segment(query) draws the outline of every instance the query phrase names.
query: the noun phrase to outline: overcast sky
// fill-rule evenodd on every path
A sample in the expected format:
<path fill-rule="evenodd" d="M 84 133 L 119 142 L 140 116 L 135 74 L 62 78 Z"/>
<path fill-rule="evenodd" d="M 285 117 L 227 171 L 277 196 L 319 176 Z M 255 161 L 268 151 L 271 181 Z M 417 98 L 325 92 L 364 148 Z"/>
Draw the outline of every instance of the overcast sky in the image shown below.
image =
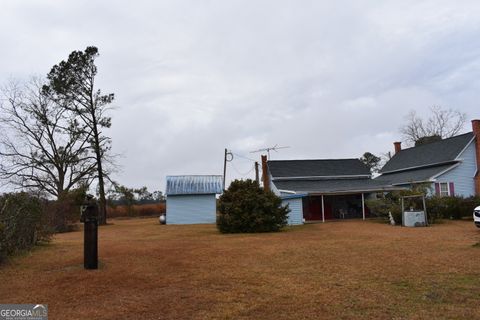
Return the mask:
<path fill-rule="evenodd" d="M 53 65 L 68 57 L 69 52 L 93 45 L 99 48 L 97 87 L 116 94 L 115 110 L 111 112 L 113 125 L 108 134 L 113 138 L 113 151 L 122 155 L 117 161 L 121 168 L 114 178 L 127 186 L 137 187 L 145 185 L 154 190 L 165 190 L 165 176 L 179 174 L 222 174 L 224 147 L 246 157 L 259 160 L 260 156 L 249 151 L 278 144 L 291 147 L 272 154 L 272 159 L 286 159 L 359 157 L 366 151 L 379 154 L 393 149 L 392 142 L 401 138 L 399 130 L 409 109 L 425 115 L 433 104 L 460 110 L 470 118 L 480 118 L 480 1 L 384 1 L 257 1 L 199 1 L 90 1 L 0 0 L 0 79 L 4 82 L 9 78 L 26 78 L 33 74 L 45 76 Z M 253 162 L 237 156 L 228 167 L 228 178 L 254 177 Z M 471 130 L 469 121 L 464 130 Z"/>

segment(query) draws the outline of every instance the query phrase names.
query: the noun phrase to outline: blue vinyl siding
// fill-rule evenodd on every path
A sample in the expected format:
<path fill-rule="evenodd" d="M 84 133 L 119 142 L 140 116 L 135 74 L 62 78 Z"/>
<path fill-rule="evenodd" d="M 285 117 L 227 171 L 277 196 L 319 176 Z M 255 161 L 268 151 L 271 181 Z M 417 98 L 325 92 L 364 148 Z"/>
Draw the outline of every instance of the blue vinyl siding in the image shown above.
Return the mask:
<path fill-rule="evenodd" d="M 477 170 L 476 166 L 475 143 L 471 142 L 470 144 L 459 157 L 462 161 L 458 166 L 442 175 L 437 177 L 436 182 L 440 183 L 445 182 L 454 182 L 455 195 L 463 196 L 466 197 L 474 195 L 475 191 L 474 182 L 473 178 Z"/>
<path fill-rule="evenodd" d="M 167 196 L 166 208 L 167 214 L 166 216 L 167 224 L 191 224 L 216 223 L 216 199 L 214 194 L 208 194 L 206 195 L 171 195 Z"/>
<path fill-rule="evenodd" d="M 418 184 L 424 186 L 427 188 L 426 193 L 427 191 L 426 196 L 431 196 L 435 195 L 435 187 L 433 182 L 426 182 Z M 410 183 L 406 183 L 408 184 L 399 184 L 395 186 L 411 189 L 412 188 L 412 184 Z"/>
<path fill-rule="evenodd" d="M 288 203 L 290 211 L 288 215 L 288 224 L 291 225 L 298 225 L 303 224 L 303 209 L 302 198 L 294 198 L 290 199 L 283 199 L 281 204 L 285 207 Z"/>

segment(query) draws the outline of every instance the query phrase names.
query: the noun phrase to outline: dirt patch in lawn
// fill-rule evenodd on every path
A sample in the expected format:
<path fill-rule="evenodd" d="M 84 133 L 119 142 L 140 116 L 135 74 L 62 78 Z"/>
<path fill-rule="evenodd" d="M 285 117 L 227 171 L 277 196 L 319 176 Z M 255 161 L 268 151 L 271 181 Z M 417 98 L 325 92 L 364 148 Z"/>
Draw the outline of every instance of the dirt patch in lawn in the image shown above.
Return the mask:
<path fill-rule="evenodd" d="M 164 226 L 158 224 L 158 219 L 113 220 L 114 225 L 100 228 L 99 243 L 100 269 L 95 271 L 83 271 L 83 232 L 75 232 L 57 235 L 52 243 L 16 258 L 0 268 L 0 303 L 48 303 L 50 319 L 411 319 L 480 319 L 478 301 L 480 297 L 480 250 L 472 245 L 480 241 L 480 231 L 470 222 L 449 222 L 426 228 L 409 229 L 370 222 L 355 221 L 305 225 L 279 233 L 266 234 L 224 235 L 218 234 L 214 225 Z"/>

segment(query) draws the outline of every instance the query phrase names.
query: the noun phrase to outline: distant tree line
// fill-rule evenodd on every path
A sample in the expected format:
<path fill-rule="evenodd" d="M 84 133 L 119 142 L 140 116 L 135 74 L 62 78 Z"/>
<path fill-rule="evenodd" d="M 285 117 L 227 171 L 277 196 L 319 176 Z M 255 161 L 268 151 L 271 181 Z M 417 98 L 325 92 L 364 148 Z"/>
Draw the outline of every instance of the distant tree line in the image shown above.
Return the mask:
<path fill-rule="evenodd" d="M 129 188 L 123 185 L 114 182 L 110 188 L 107 193 L 107 201 L 109 205 L 124 205 L 129 206 L 137 204 L 139 205 L 143 204 L 158 203 L 164 201 L 165 199 L 163 192 L 158 190 L 150 192 L 146 186 L 139 188 Z"/>

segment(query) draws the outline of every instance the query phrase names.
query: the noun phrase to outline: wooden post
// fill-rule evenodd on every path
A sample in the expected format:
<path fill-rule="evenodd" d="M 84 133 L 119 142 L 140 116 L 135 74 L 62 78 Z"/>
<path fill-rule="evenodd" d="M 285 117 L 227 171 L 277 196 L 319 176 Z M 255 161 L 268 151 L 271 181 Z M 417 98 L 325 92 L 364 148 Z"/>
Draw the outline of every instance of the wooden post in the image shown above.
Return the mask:
<path fill-rule="evenodd" d="M 99 215 L 98 206 L 96 202 L 91 195 L 87 195 L 85 203 L 81 206 L 81 214 L 80 221 L 84 223 L 84 269 L 98 269 L 98 219 Z"/>
<path fill-rule="evenodd" d="M 321 195 L 322 209 L 322 222 L 325 222 L 325 216 L 324 212 L 325 214 L 324 205 L 324 197 L 325 196 Z"/>
<path fill-rule="evenodd" d="M 401 206 L 402 222 L 402 226 L 404 226 L 404 197 L 402 197 L 401 200 Z"/>
<path fill-rule="evenodd" d="M 365 220 L 365 204 L 364 193 L 362 193 L 362 210 L 363 220 Z"/>
<path fill-rule="evenodd" d="M 255 162 L 255 179 L 258 184 L 260 183 L 259 178 L 259 163 L 257 162 Z"/>
<path fill-rule="evenodd" d="M 223 190 L 225 190 L 225 186 L 226 172 L 227 156 L 227 150 L 225 147 L 224 159 L 224 163 L 223 180 Z"/>
<path fill-rule="evenodd" d="M 263 187 L 265 191 L 270 191 L 269 179 L 268 175 L 267 162 L 267 157 L 266 155 L 262 155 L 261 157 L 262 163 L 262 173 Z"/>
<path fill-rule="evenodd" d="M 425 195 L 422 196 L 423 206 L 424 210 L 425 222 L 427 226 L 429 225 L 428 220 L 427 210 L 425 198 Z"/>

